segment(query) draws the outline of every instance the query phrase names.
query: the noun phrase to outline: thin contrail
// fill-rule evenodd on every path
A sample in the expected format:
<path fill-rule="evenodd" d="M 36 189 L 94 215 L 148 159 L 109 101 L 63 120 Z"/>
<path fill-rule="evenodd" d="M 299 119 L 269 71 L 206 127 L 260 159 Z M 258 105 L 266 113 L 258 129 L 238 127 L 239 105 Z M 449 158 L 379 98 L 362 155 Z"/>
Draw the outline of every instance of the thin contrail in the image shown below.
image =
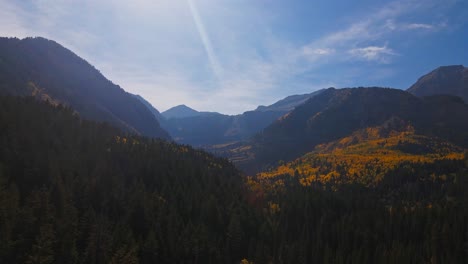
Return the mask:
<path fill-rule="evenodd" d="M 201 19 L 197 8 L 193 0 L 187 0 L 190 8 L 191 13 L 195 23 L 197 29 L 208 57 L 210 64 L 214 73 L 216 77 L 220 80 L 221 74 L 221 68 L 219 63 L 215 55 L 212 47 L 211 42 L 206 31 L 203 23 Z"/>

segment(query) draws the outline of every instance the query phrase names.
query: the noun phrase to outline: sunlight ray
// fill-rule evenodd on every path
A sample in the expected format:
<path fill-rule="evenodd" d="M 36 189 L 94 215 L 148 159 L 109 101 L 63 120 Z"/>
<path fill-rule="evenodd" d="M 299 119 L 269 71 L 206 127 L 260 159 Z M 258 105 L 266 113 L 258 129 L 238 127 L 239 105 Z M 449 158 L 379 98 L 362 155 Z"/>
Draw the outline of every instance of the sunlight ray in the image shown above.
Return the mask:
<path fill-rule="evenodd" d="M 190 8 L 190 11 L 194 21 L 201 40 L 208 57 L 209 62 L 214 74 L 218 80 L 220 80 L 222 69 L 216 56 L 213 49 L 211 41 L 206 31 L 205 27 L 198 11 L 198 8 L 193 0 L 187 0 Z"/>

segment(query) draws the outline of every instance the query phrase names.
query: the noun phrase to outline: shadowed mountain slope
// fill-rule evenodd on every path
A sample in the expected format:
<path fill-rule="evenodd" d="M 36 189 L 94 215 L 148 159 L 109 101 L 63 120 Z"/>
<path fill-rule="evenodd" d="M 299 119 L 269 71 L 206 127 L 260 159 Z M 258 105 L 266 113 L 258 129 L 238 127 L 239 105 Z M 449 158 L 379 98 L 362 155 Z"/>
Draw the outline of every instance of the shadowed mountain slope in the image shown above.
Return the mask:
<path fill-rule="evenodd" d="M 138 95 L 132 95 L 136 98 L 146 106 L 158 121 L 160 124 L 165 121 L 165 119 L 157 109 L 150 103 L 144 98 L 142 96 Z"/>
<path fill-rule="evenodd" d="M 384 88 L 349 88 L 347 89 L 329 89 L 319 95 L 312 98 L 268 127 L 254 138 L 250 144 L 250 148 L 242 147 L 252 153 L 244 156 L 255 157 L 250 160 L 244 161 L 249 171 L 258 171 L 281 160 L 292 160 L 314 149 L 317 145 L 334 141 L 346 137 L 359 130 L 371 127 L 381 126 L 395 120 L 399 120 L 412 126 L 415 134 L 444 139 L 456 145 L 468 147 L 468 106 L 462 102 L 459 98 L 451 96 L 435 96 L 423 98 L 419 98 L 401 90 Z"/>
<path fill-rule="evenodd" d="M 410 87 L 407 91 L 419 97 L 443 94 L 454 95 L 462 98 L 468 104 L 468 69 L 462 65 L 455 65 L 453 66 L 446 66 L 440 67 L 418 79 L 418 81 Z"/>
<path fill-rule="evenodd" d="M 248 111 L 242 114 L 230 116 L 212 112 L 200 112 L 183 105 L 172 108 L 161 114 L 167 118 L 166 122 L 162 122 L 163 126 L 177 142 L 198 146 L 208 147 L 206 145 L 226 144 L 248 139 L 269 125 L 280 117 L 302 104 L 310 98 L 321 93 L 323 89 L 309 94 L 297 95 L 290 96 L 268 106 L 259 106 L 255 111 Z"/>
<path fill-rule="evenodd" d="M 81 114 L 84 118 L 112 123 L 128 131 L 151 137 L 169 138 L 167 132 L 162 129 L 154 116 L 143 103 L 104 77 L 98 70 L 69 50 L 53 41 L 42 38 L 27 38 L 23 39 L 11 38 L 0 38 L 0 93 L 5 94 L 25 96 L 31 95 L 43 100 L 47 100 L 53 103 L 61 103 L 69 106 Z"/>

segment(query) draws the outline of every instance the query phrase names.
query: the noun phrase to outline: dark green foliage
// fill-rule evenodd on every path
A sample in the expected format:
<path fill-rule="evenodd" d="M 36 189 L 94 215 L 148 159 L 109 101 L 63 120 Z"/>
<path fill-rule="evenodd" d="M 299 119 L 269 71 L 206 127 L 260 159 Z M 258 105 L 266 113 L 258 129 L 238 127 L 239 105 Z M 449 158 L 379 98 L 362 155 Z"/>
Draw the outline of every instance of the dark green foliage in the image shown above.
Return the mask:
<path fill-rule="evenodd" d="M 242 197 L 242 182 L 236 169 L 224 159 L 220 159 L 201 151 L 167 142 L 126 135 L 111 127 L 81 120 L 71 109 L 40 103 L 31 98 L 0 97 L 0 236 L 2 240 L 0 248 L 0 263 L 186 263 L 195 260 L 201 263 L 223 263 L 231 250 L 238 256 L 243 249 L 238 245 L 246 243 L 236 234 L 234 246 L 225 233 L 233 224 L 231 215 L 245 207 Z M 243 228 L 237 224 L 233 231 Z"/>
<path fill-rule="evenodd" d="M 257 237 L 257 259 L 264 263 L 266 259 L 274 259 L 274 263 L 282 262 L 287 263 L 466 263 L 468 256 L 466 249 L 468 225 L 468 197 L 465 192 L 468 187 L 468 167 L 466 161 L 446 160 L 429 165 L 408 163 L 387 174 L 384 181 L 374 188 L 351 184 L 343 185 L 314 183 L 311 187 L 301 185 L 296 177 L 283 177 L 284 184 L 266 192 L 258 192 L 264 199 L 264 218 Z M 280 209 L 271 211 L 271 204 L 277 204 Z M 262 182 L 260 186 L 268 186 L 273 183 Z"/>
<path fill-rule="evenodd" d="M 465 263 L 468 259 L 468 160 L 443 160 L 430 164 L 405 164 L 387 173 L 379 184 L 371 188 L 356 184 L 314 183 L 310 186 L 300 185 L 299 175 L 281 177 L 282 184 L 248 178 L 245 185 L 236 169 L 227 161 L 188 147 L 162 141 L 127 135 L 110 126 L 81 120 L 71 109 L 38 102 L 32 98 L 0 97 L 0 247 L 0 263 L 241 263 L 324 263 Z"/>

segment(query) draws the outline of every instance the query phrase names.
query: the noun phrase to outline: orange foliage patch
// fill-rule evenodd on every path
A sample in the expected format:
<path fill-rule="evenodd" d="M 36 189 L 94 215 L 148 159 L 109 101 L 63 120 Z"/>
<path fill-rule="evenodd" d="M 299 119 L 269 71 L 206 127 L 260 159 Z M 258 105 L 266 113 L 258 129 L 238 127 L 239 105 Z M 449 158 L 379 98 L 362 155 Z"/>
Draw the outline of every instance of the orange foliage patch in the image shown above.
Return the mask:
<path fill-rule="evenodd" d="M 275 180 L 277 179 L 281 182 L 284 176 L 292 177 L 297 176 L 300 183 L 307 186 L 316 181 L 341 183 L 358 182 L 370 186 L 374 185 L 382 180 L 385 174 L 403 163 L 432 163 L 437 160 L 450 159 L 464 159 L 463 149 L 441 140 L 424 136 L 416 135 L 410 127 L 401 132 L 392 131 L 387 137 L 382 138 L 379 129 L 370 128 L 353 135 L 331 143 L 317 146 L 314 151 L 290 163 L 280 166 L 274 170 L 257 174 L 257 179 L 274 181 L 276 185 L 281 184 Z"/>

